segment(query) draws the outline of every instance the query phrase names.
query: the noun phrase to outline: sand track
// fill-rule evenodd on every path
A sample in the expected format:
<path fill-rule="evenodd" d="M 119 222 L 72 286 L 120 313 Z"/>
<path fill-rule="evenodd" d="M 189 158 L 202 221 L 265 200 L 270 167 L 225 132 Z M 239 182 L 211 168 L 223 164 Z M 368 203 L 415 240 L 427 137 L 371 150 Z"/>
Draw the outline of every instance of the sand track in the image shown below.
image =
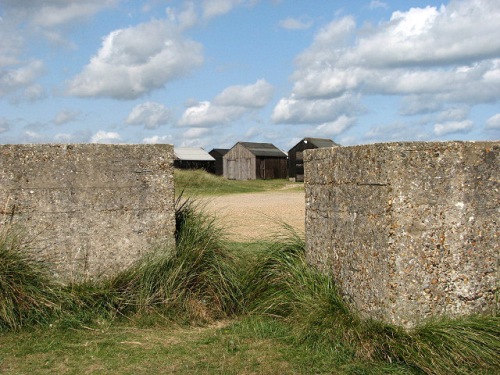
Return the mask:
<path fill-rule="evenodd" d="M 304 192 L 287 190 L 282 190 L 278 191 L 227 195 L 208 198 L 203 199 L 207 211 L 216 215 L 217 219 L 226 229 L 230 240 L 243 242 L 259 240 L 271 236 L 280 228 L 280 222 L 284 222 L 296 228 L 301 232 L 304 232 L 305 209 L 305 201 Z"/>

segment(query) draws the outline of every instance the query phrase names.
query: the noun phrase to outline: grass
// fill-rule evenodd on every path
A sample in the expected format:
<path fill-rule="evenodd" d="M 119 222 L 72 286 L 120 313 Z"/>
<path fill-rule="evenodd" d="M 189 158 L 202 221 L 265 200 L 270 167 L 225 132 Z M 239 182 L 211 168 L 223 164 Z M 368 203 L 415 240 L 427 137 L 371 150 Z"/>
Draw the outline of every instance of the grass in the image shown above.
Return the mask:
<path fill-rule="evenodd" d="M 179 198 L 176 211 L 176 247 L 160 247 L 116 277 L 98 284 L 86 283 L 63 286 L 52 282 L 46 264 L 32 261 L 28 256 L 31 244 L 24 242 L 19 232 L 11 228 L 0 235 L 0 373 L 134 373 L 293 374 L 325 373 L 358 374 L 494 374 L 500 366 L 500 318 L 493 316 L 473 316 L 456 319 L 435 319 L 408 331 L 398 327 L 360 318 L 344 304 L 330 276 L 318 272 L 306 263 L 303 236 L 286 225 L 281 233 L 272 234 L 268 240 L 250 244 L 228 242 L 215 220 L 193 201 Z"/>
<path fill-rule="evenodd" d="M 139 312 L 154 308 L 160 308 L 172 314 L 190 319 L 206 321 L 226 317 L 238 311 L 241 298 L 241 291 L 235 267 L 234 258 L 227 250 L 223 232 L 216 224 L 214 218 L 206 213 L 191 200 L 183 201 L 180 197 L 177 201 L 176 216 L 176 248 L 164 247 L 157 248 L 149 255 L 111 281 L 111 288 L 119 292 L 121 303 L 120 311 L 128 311 Z"/>
<path fill-rule="evenodd" d="M 285 188 L 289 188 L 293 185 L 292 189 L 299 191 L 303 190 L 303 183 L 290 182 L 286 179 L 252 180 L 238 181 L 225 179 L 225 178 L 208 173 L 202 170 L 187 170 L 175 169 L 174 173 L 175 185 L 175 190 L 178 195 L 183 194 L 186 196 L 209 196 L 230 194 L 243 193 L 250 193 L 277 190 Z"/>
<path fill-rule="evenodd" d="M 17 329 L 27 324 L 42 324 L 47 322 L 60 311 L 61 307 L 60 303 L 65 297 L 60 288 L 50 277 L 45 264 L 34 260 L 29 254 L 29 244 L 18 228 L 5 225 L 0 228 L 0 331 L 5 330 Z"/>

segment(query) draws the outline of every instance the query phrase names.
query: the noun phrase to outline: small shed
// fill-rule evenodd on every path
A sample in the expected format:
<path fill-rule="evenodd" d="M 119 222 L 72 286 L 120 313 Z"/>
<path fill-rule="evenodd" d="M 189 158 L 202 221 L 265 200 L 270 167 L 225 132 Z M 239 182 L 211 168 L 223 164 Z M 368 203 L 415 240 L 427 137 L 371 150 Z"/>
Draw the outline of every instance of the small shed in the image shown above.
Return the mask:
<path fill-rule="evenodd" d="M 237 180 L 270 179 L 283 179 L 287 177 L 287 155 L 282 151 L 270 143 L 237 142 L 223 157 L 223 176 L 228 179 Z"/>
<path fill-rule="evenodd" d="M 221 176 L 223 175 L 223 157 L 229 150 L 230 149 L 214 148 L 209 153 L 215 160 L 215 174 Z"/>
<path fill-rule="evenodd" d="M 181 169 L 202 169 L 210 173 L 215 173 L 215 159 L 210 155 L 203 148 L 189 147 L 174 147 L 174 167 Z"/>
<path fill-rule="evenodd" d="M 298 181 L 304 181 L 304 172 L 303 151 L 307 149 L 328 148 L 338 146 L 340 146 L 330 139 L 318 138 L 304 138 L 288 151 L 288 174 L 289 178 Z"/>

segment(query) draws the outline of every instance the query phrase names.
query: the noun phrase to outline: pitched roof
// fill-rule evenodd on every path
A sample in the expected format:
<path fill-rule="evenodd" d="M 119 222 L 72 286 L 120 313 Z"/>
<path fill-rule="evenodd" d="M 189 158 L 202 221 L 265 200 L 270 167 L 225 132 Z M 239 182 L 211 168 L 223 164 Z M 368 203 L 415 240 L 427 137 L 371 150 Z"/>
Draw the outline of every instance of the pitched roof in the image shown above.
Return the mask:
<path fill-rule="evenodd" d="M 213 156 L 214 156 L 214 154 L 222 156 L 226 154 L 229 150 L 230 149 L 218 148 L 214 148 L 208 153 Z"/>
<path fill-rule="evenodd" d="M 215 159 L 204 150 L 202 148 L 190 147 L 174 147 L 174 153 L 175 159 L 180 160 L 203 161 L 214 161 Z"/>
<path fill-rule="evenodd" d="M 315 146 L 319 148 L 325 148 L 330 147 L 339 146 L 339 145 L 330 139 L 320 138 L 303 138 L 305 139 L 303 140 L 311 143 Z"/>
<path fill-rule="evenodd" d="M 256 156 L 273 157 L 287 157 L 287 154 L 282 151 L 272 144 L 270 143 L 265 143 L 243 142 L 237 142 L 240 144 L 250 151 L 250 152 Z"/>

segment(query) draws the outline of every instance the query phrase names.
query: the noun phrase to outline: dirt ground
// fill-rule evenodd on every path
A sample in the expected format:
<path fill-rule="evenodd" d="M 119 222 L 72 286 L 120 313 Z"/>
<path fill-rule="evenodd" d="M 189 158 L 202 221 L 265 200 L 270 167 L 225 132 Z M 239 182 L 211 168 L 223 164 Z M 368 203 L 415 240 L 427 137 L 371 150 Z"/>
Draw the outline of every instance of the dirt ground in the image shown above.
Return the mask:
<path fill-rule="evenodd" d="M 244 242 L 249 242 L 258 240 L 268 238 L 280 228 L 280 222 L 284 222 L 303 232 L 305 224 L 305 199 L 304 192 L 293 190 L 282 190 L 278 191 L 229 195 L 207 198 L 205 201 L 207 211 L 216 215 L 217 219 L 222 224 L 229 236 L 229 240 Z"/>

